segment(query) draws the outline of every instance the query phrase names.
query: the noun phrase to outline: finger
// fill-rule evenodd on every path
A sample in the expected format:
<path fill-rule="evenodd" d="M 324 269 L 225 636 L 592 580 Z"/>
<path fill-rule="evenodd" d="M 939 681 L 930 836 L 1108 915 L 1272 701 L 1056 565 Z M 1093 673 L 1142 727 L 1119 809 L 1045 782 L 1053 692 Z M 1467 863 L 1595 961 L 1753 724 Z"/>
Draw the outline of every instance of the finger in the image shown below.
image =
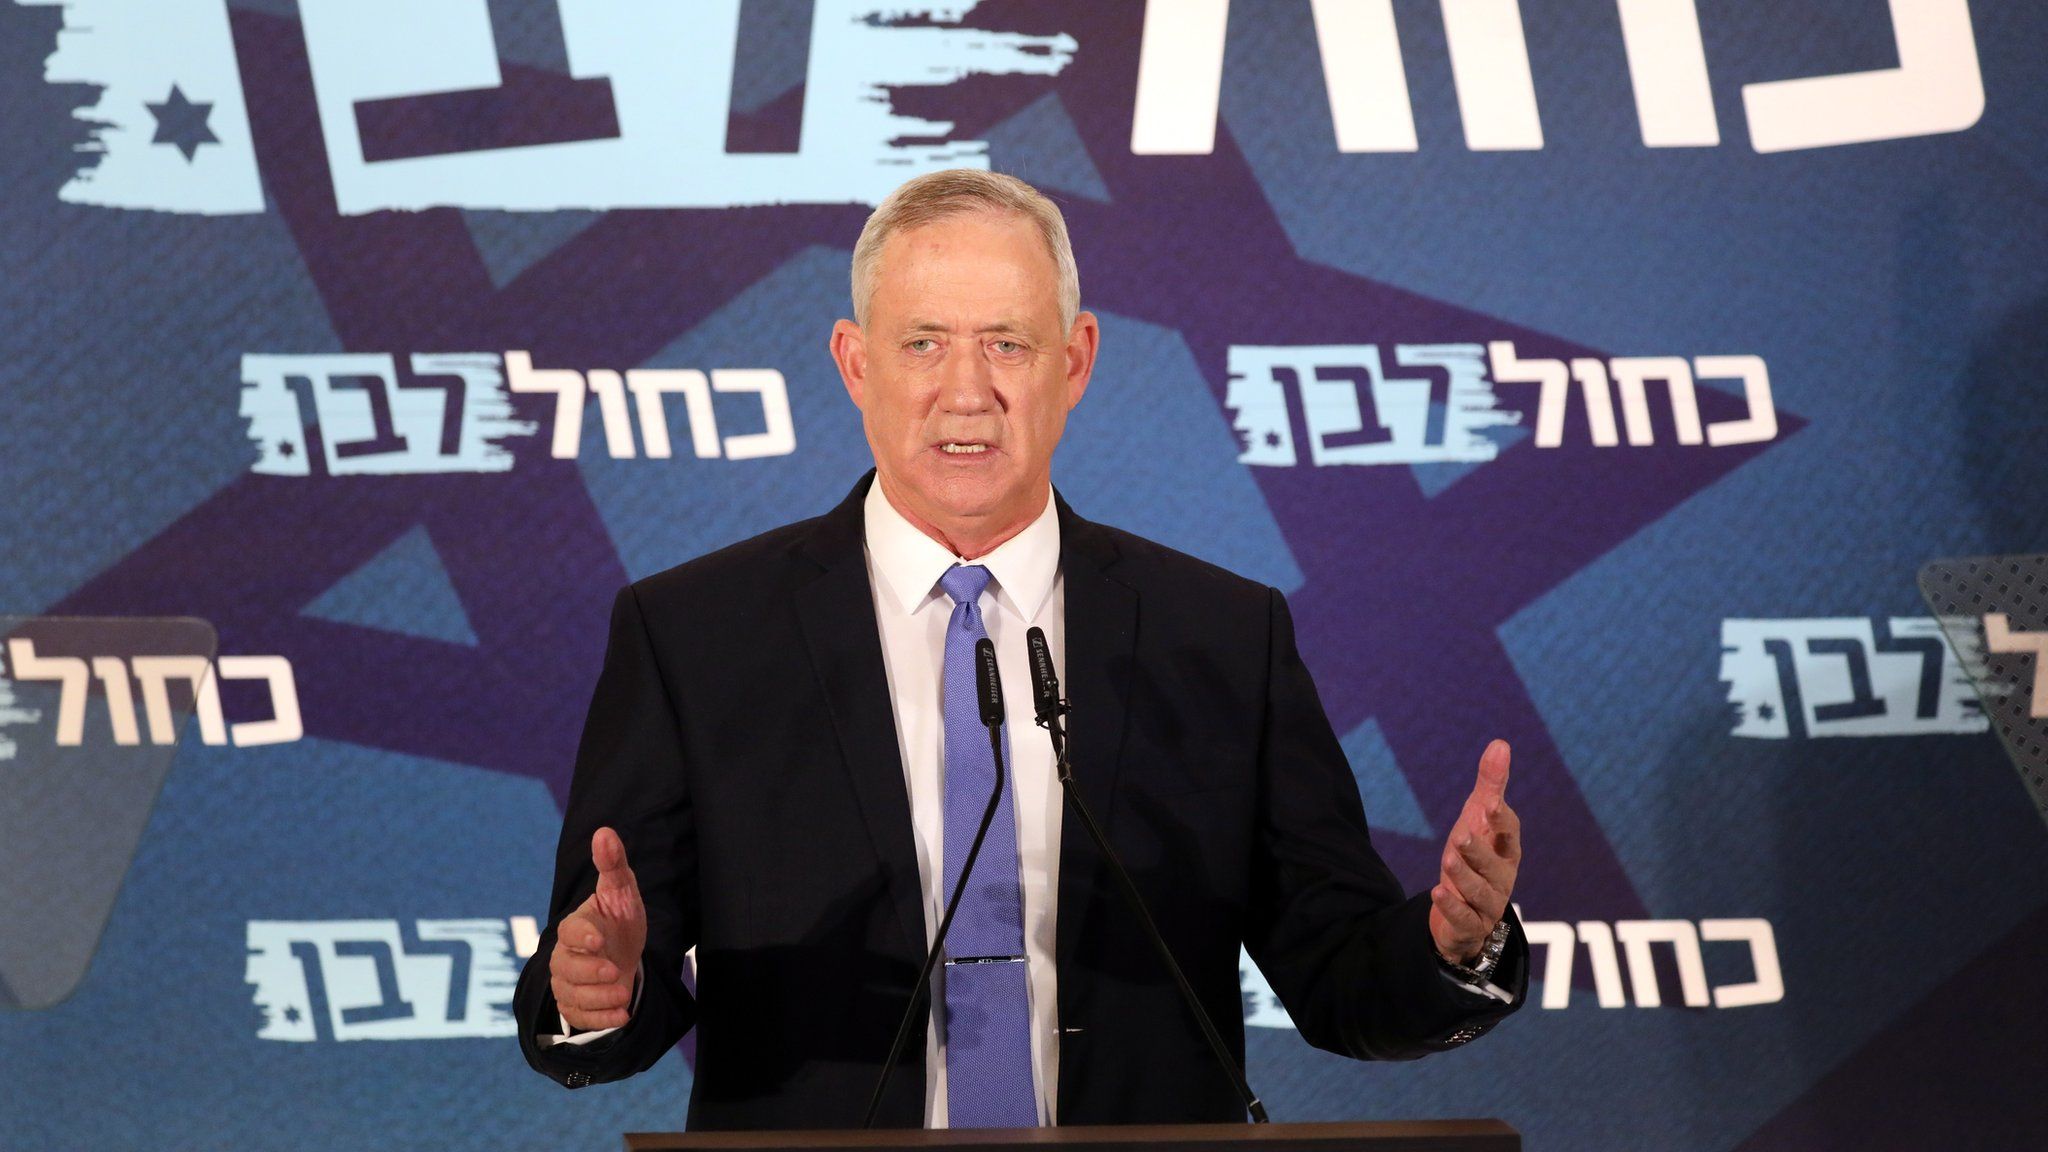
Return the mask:
<path fill-rule="evenodd" d="M 584 1012 L 573 1009 L 562 1010 L 562 1015 L 572 1027 L 586 1031 L 622 1027 L 630 1021 L 630 1013 L 624 1009 L 594 1012 Z"/>
<path fill-rule="evenodd" d="M 557 1005 L 582 1011 L 601 1011 L 624 1008 L 630 1003 L 631 989 L 620 985 L 584 985 L 564 984 L 555 988 Z"/>
<path fill-rule="evenodd" d="M 597 886 L 600 891 L 621 891 L 630 890 L 637 893 L 637 882 L 628 864 L 623 842 L 615 831 L 609 827 L 601 827 L 592 837 L 592 859 L 599 872 Z"/>
<path fill-rule="evenodd" d="M 1476 892 L 1467 890 L 1451 873 L 1451 865 L 1446 862 L 1439 881 L 1439 887 L 1446 889 L 1449 894 L 1459 901 L 1475 915 L 1484 919 L 1484 907 Z"/>
<path fill-rule="evenodd" d="M 550 975 L 572 984 L 608 984 L 620 982 L 620 970 L 618 965 L 602 957 L 573 952 L 566 952 L 550 958 Z"/>
<path fill-rule="evenodd" d="M 595 954 L 603 950 L 604 936 L 596 927 L 589 916 L 580 911 L 564 919 L 557 931 L 557 943 L 572 952 Z"/>
<path fill-rule="evenodd" d="M 1488 818 L 1485 835 L 1494 852 L 1505 860 L 1518 865 L 1522 857 L 1521 832 L 1519 815 L 1503 801 Z"/>
<path fill-rule="evenodd" d="M 1474 795 L 1482 800 L 1485 807 L 1502 801 L 1509 776 L 1510 756 L 1510 746 L 1505 740 L 1495 739 L 1486 748 L 1480 760 Z"/>
<path fill-rule="evenodd" d="M 1444 863 L 1444 878 L 1481 918 L 1497 917 L 1500 909 L 1506 907 L 1506 896 L 1502 889 L 1480 873 L 1461 854 L 1452 854 Z"/>
<path fill-rule="evenodd" d="M 1463 942 L 1475 943 L 1491 929 L 1449 883 L 1440 883 L 1431 893 L 1432 903 Z"/>
<path fill-rule="evenodd" d="M 1476 837 L 1457 844 L 1456 852 L 1462 863 L 1483 878 L 1489 887 L 1504 895 L 1511 891 L 1517 869 L 1515 863 L 1501 855 L 1489 837 Z"/>

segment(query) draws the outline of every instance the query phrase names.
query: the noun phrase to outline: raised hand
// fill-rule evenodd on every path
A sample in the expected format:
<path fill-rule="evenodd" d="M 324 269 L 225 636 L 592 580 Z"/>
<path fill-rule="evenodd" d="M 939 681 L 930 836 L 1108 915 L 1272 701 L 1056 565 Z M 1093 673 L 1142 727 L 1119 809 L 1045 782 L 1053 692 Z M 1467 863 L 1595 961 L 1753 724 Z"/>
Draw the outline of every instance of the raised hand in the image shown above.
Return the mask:
<path fill-rule="evenodd" d="M 1507 909 L 1521 858 L 1519 819 L 1505 801 L 1504 792 L 1509 776 L 1510 748 L 1506 741 L 1496 739 L 1488 745 L 1479 763 L 1477 781 L 1449 835 L 1440 864 L 1440 879 L 1432 891 L 1429 927 L 1439 955 L 1454 963 L 1470 963 L 1478 958 L 1483 942 Z"/>
<path fill-rule="evenodd" d="M 569 1025 L 584 1031 L 622 1026 L 627 1023 L 635 976 L 646 940 L 647 922 L 642 898 L 618 834 L 607 826 L 593 834 L 591 853 L 599 874 L 595 890 L 575 911 L 561 921 L 550 958 L 550 983 L 559 1011 Z"/>

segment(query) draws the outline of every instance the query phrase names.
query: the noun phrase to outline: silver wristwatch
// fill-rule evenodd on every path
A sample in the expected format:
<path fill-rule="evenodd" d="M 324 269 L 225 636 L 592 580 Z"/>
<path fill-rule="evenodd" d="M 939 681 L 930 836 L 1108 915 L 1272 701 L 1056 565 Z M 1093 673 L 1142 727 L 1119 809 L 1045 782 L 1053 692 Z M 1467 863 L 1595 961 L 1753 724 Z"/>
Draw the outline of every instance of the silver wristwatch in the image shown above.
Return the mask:
<path fill-rule="evenodd" d="M 1450 970 L 1468 983 L 1481 984 L 1489 981 L 1503 954 L 1509 935 L 1509 924 L 1504 915 L 1496 924 L 1483 943 L 1480 956 L 1470 965 L 1447 961 L 1442 961 Z"/>

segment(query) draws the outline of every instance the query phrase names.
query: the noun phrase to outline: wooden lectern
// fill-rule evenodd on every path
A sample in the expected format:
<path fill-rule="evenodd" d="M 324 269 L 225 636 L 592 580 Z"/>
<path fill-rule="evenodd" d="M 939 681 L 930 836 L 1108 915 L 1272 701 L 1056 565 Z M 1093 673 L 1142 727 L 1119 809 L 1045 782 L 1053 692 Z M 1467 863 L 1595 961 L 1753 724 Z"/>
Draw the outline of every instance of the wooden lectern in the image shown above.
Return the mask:
<path fill-rule="evenodd" d="M 1500 1120 L 1483 1119 L 1404 1122 L 1356 1122 L 1247 1125 L 1198 1124 L 939 1130 L 902 1129 L 764 1132 L 630 1133 L 624 1137 L 627 1152 L 948 1152 L 953 1149 L 980 1152 L 1222 1152 L 1521 1152 L 1520 1134 Z"/>

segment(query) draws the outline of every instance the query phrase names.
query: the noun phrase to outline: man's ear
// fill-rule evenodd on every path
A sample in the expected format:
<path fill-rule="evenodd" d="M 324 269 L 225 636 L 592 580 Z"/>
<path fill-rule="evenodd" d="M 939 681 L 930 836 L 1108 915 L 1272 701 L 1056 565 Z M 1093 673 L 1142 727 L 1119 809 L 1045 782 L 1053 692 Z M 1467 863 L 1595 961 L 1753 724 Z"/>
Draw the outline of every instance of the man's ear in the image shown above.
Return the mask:
<path fill-rule="evenodd" d="M 1070 409 L 1079 403 L 1089 383 L 1099 349 L 1100 331 L 1098 320 L 1091 312 L 1081 311 L 1070 330 L 1065 351 L 1066 360 L 1067 402 Z"/>
<path fill-rule="evenodd" d="M 866 359 L 864 333 L 852 320 L 840 319 L 834 325 L 829 342 L 829 348 L 852 402 L 859 408 L 864 408 L 864 389 L 867 364 Z"/>

